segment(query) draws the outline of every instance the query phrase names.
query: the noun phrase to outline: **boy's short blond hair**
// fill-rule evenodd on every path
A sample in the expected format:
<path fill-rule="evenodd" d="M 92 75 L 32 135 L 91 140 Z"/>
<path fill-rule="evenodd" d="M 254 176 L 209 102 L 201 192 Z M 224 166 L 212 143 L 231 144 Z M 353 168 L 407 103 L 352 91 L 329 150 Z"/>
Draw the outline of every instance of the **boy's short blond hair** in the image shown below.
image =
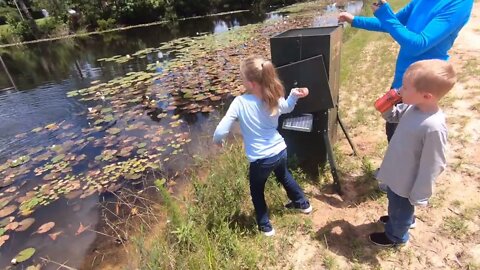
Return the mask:
<path fill-rule="evenodd" d="M 413 63 L 406 71 L 404 77 L 411 80 L 416 91 L 421 92 L 427 92 L 433 95 L 439 99 L 448 93 L 452 89 L 456 82 L 456 74 L 452 66 L 448 61 L 433 59 L 431 60 L 424 60 Z"/>

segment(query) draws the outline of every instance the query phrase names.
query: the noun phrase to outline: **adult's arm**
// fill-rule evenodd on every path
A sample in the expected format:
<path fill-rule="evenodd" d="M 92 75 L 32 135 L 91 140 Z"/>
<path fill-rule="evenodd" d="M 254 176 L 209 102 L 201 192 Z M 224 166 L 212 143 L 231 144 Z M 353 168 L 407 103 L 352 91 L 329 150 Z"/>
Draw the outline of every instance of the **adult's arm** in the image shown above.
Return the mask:
<path fill-rule="evenodd" d="M 378 18 L 374 17 L 369 17 L 355 16 L 352 22 L 352 26 L 354 27 L 372 31 L 385 32 L 387 31 L 382 28 L 382 27 L 380 22 Z M 398 12 L 395 15 L 399 22 L 403 24 L 404 25 L 406 25 L 413 8 L 415 4 L 413 3 L 417 0 L 413 0 Z"/>
<path fill-rule="evenodd" d="M 380 22 L 382 28 L 388 32 L 400 45 L 404 49 L 408 50 L 413 57 L 421 54 L 435 46 L 459 28 L 464 25 L 469 18 L 473 3 L 473 1 L 467 0 L 457 0 L 449 4 L 432 19 L 420 33 L 416 33 L 410 30 L 396 17 L 388 3 L 381 6 L 374 14 Z"/>

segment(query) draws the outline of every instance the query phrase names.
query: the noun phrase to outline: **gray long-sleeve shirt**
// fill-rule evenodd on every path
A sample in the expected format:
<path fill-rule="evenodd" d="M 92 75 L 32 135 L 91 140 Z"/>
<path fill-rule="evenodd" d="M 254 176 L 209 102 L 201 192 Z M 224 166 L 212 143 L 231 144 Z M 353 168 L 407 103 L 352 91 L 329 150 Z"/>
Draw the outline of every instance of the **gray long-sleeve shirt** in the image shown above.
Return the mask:
<path fill-rule="evenodd" d="M 378 179 L 386 184 L 392 191 L 398 195 L 409 199 L 411 205 L 426 205 L 433 192 L 434 181 L 446 167 L 446 159 L 447 131 L 444 113 L 440 110 L 434 113 L 427 113 L 420 111 L 417 107 L 405 104 L 401 104 L 396 106 L 390 111 L 383 114 L 383 116 L 388 122 L 399 123 L 389 145 L 383 161 L 377 176 Z"/>

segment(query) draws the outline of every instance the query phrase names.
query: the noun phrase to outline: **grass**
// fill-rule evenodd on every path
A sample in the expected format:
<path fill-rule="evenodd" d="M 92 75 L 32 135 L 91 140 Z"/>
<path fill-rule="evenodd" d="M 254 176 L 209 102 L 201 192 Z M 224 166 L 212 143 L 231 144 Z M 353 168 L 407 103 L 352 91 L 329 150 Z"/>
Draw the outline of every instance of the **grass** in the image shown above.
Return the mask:
<path fill-rule="evenodd" d="M 451 236 L 457 239 L 461 239 L 468 235 L 469 233 L 468 227 L 463 217 L 457 216 L 450 216 L 448 217 L 444 217 L 443 229 Z"/>
<path fill-rule="evenodd" d="M 323 259 L 323 263 L 326 269 L 332 270 L 337 269 L 339 269 L 339 267 L 338 263 L 335 258 L 331 255 L 327 255 L 329 254 L 325 255 Z"/>
<path fill-rule="evenodd" d="M 215 169 L 204 179 L 195 179 L 193 185 L 190 197 L 182 201 L 175 200 L 162 186 L 158 187 L 164 200 L 163 207 L 169 221 L 164 229 L 164 233 L 150 239 L 143 234 L 135 238 L 135 253 L 139 255 L 138 261 L 140 269 L 254 269 L 263 264 L 270 264 L 275 263 L 274 258 L 280 255 L 289 245 L 289 241 L 282 241 L 282 237 L 278 236 L 279 242 L 275 243 L 258 232 L 254 218 L 252 205 L 250 199 L 247 175 L 248 164 L 243 154 L 243 148 L 239 142 L 229 146 L 224 153 L 210 161 L 206 160 L 201 161 L 200 168 Z M 266 189 L 266 197 L 270 210 L 270 217 L 278 233 L 288 235 L 300 231 L 307 233 L 311 232 L 312 225 L 310 221 L 302 219 L 299 215 L 284 210 L 283 205 L 287 199 L 285 192 L 273 179 L 269 179 Z M 294 176 L 298 179 L 303 179 L 301 174 L 295 172 Z"/>

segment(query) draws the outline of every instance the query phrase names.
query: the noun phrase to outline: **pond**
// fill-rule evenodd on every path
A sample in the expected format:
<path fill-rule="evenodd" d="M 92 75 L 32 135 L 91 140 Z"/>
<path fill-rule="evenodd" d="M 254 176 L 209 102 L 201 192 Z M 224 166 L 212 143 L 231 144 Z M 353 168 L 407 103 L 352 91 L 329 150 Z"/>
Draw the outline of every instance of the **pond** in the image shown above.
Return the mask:
<path fill-rule="evenodd" d="M 27 248 L 35 248 L 35 254 L 32 258 L 18 265 L 18 269 L 47 260 L 62 263 L 74 268 L 83 267 L 85 258 L 95 250 L 96 240 L 101 232 L 105 201 L 115 201 L 119 192 L 126 189 L 140 193 L 158 178 L 167 187 L 191 165 L 196 155 L 202 155 L 210 149 L 211 134 L 226 102 L 243 91 L 238 81 L 238 66 L 242 58 L 253 53 L 268 57 L 269 51 L 268 37 L 291 28 L 336 24 L 337 9 L 330 4 L 304 16 L 279 12 L 256 14 L 248 12 L 181 21 L 173 25 L 158 25 L 78 38 L 0 49 L 6 65 L 15 83 L 14 88 L 3 70 L 0 76 L 0 268 L 7 267 L 16 255 Z M 359 13 L 363 2 L 351 2 L 346 7 L 350 12 Z M 46 269 L 59 268 L 54 263 L 48 263 Z"/>

